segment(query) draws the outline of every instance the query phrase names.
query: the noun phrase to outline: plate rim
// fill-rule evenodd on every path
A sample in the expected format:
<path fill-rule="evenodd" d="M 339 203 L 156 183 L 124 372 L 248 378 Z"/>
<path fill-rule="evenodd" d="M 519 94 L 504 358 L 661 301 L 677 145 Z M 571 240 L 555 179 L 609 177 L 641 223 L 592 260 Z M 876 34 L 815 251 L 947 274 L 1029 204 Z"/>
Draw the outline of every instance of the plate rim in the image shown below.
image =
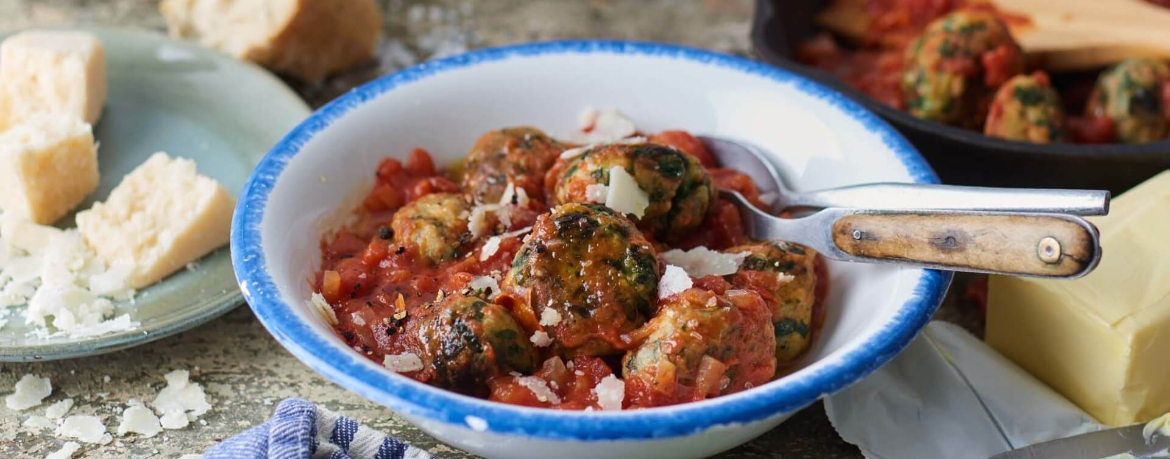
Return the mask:
<path fill-rule="evenodd" d="M 469 430 L 469 420 L 486 422 L 477 431 L 550 440 L 591 441 L 653 439 L 686 436 L 714 428 L 760 421 L 803 407 L 862 378 L 901 351 L 926 324 L 940 304 L 953 274 L 946 272 L 922 269 L 910 296 L 884 328 L 852 352 L 838 357 L 837 362 L 782 385 L 778 385 L 741 397 L 730 396 L 669 407 L 608 413 L 568 412 L 518 407 L 464 396 L 370 369 L 372 363 L 355 353 L 343 356 L 286 304 L 267 269 L 263 248 L 262 225 L 270 192 L 286 166 L 308 141 L 341 117 L 398 86 L 466 67 L 511 59 L 569 54 L 607 54 L 673 58 L 727 69 L 796 85 L 801 91 L 826 101 L 882 137 L 916 183 L 938 183 L 938 178 L 920 154 L 887 122 L 832 89 L 799 75 L 763 63 L 721 53 L 678 45 L 618 40 L 560 40 L 487 48 L 419 64 L 377 79 L 343 95 L 318 110 L 285 137 L 261 161 L 246 184 L 237 206 L 232 228 L 233 262 L 244 296 L 259 320 L 278 342 L 308 366 L 344 388 L 401 413 Z"/>

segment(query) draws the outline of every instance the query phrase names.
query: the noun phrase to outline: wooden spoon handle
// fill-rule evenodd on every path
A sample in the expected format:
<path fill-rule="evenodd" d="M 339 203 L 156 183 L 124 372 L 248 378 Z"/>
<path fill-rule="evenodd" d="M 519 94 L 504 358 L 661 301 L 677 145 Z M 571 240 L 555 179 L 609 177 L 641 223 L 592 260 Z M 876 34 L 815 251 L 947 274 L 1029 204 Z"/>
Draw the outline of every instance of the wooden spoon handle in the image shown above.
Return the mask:
<path fill-rule="evenodd" d="M 1072 278 L 1083 276 L 1094 268 L 1100 256 L 1097 231 L 1090 223 L 1077 217 L 1057 215 L 989 213 L 923 213 L 890 212 L 886 213 L 857 213 L 840 217 L 832 224 L 831 239 L 840 251 L 864 261 L 869 260 L 931 265 L 945 269 L 1000 273 L 1016 275 Z"/>

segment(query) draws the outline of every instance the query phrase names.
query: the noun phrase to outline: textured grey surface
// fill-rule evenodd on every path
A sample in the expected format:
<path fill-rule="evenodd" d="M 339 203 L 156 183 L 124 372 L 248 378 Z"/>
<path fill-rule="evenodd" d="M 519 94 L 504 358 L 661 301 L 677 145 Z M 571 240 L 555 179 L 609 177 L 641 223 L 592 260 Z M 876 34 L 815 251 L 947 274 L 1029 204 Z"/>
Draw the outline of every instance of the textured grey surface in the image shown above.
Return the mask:
<path fill-rule="evenodd" d="M 0 394 L 7 394 L 22 374 L 33 373 L 51 378 L 55 393 L 40 406 L 17 414 L 0 405 L 0 454 L 4 457 L 42 457 L 64 443 L 47 432 L 39 433 L 19 425 L 30 414 L 42 414 L 48 404 L 70 396 L 78 402 L 70 414 L 99 414 L 112 432 L 118 424 L 117 410 L 130 399 L 150 400 L 163 384 L 162 375 L 173 369 L 191 369 L 193 380 L 203 384 L 215 408 L 198 423 L 151 438 L 132 436 L 120 438 L 121 445 L 85 445 L 77 457 L 93 458 L 172 457 L 195 452 L 264 420 L 284 397 L 302 397 L 400 437 L 443 458 L 472 457 L 424 435 L 390 411 L 331 384 L 292 357 L 271 338 L 244 306 L 224 317 L 188 332 L 110 355 L 64 361 L 26 364 L 0 364 Z M 421 60 L 481 47 L 535 40 L 596 37 L 672 42 L 747 56 L 750 0 L 615 0 L 527 1 L 516 0 L 466 1 L 428 1 L 382 0 L 388 14 L 380 61 L 317 85 L 290 84 L 316 106 L 362 82 Z M 164 25 L 153 0 L 0 0 L 0 30 L 50 25 L 95 24 L 162 30 Z M 723 458 L 861 458 L 856 448 L 842 441 L 828 422 L 818 402 L 756 440 L 719 456 Z M 950 299 L 939 315 L 979 330 L 978 315 Z"/>

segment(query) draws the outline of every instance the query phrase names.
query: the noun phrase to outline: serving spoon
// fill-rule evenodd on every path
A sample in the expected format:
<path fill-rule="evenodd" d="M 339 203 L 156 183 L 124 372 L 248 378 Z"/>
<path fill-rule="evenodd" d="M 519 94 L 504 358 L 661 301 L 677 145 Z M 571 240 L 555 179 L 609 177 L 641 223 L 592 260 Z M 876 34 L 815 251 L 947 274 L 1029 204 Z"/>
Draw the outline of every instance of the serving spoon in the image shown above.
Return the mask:
<path fill-rule="evenodd" d="M 875 206 L 826 207 L 810 215 L 798 218 L 780 218 L 758 208 L 737 191 L 720 190 L 721 196 L 743 209 L 746 233 L 754 239 L 787 241 L 811 247 L 831 259 L 859 262 L 892 264 L 958 271 L 1069 279 L 1083 276 L 1094 270 L 1100 260 L 1099 233 L 1093 225 L 1079 216 L 1062 213 L 1059 209 L 1068 208 L 1087 214 L 1104 214 L 1108 207 L 1108 193 L 1069 198 L 1066 190 L 1053 194 L 1043 194 L 1054 190 L 1036 190 L 1038 196 L 1058 205 L 1011 202 L 1012 193 L 1031 190 L 979 189 L 972 195 L 965 195 L 959 186 L 937 195 L 928 187 L 919 194 L 931 195 L 930 207 Z M 733 141 L 708 136 L 701 138 L 724 165 L 744 171 L 763 189 L 775 189 L 780 202 L 786 189 L 774 168 L 751 148 Z M 855 204 L 877 201 L 867 193 L 857 193 L 858 186 L 841 192 L 823 194 L 818 204 L 834 203 L 834 197 L 857 195 L 847 201 Z M 894 195 L 913 196 L 916 188 L 888 187 L 896 184 L 881 184 Z M 954 193 L 971 198 L 953 202 L 945 200 Z M 983 203 L 973 197 L 993 196 Z"/>

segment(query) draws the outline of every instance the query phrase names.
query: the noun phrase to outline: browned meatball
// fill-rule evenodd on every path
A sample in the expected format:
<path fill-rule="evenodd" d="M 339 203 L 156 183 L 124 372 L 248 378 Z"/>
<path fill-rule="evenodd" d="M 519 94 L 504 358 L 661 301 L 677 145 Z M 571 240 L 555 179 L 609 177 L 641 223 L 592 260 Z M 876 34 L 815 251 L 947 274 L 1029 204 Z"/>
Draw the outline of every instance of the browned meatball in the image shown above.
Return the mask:
<path fill-rule="evenodd" d="M 815 268 L 817 254 L 813 250 L 799 245 L 781 242 L 760 242 L 726 249 L 726 253 L 749 253 L 742 263 L 738 272 L 726 278 L 735 287 L 754 290 L 762 295 L 771 312 L 776 339 L 775 355 L 780 366 L 791 363 L 803 355 L 812 340 L 813 310 L 816 299 L 817 274 Z"/>
<path fill-rule="evenodd" d="M 509 182 L 524 189 L 529 196 L 543 200 L 543 180 L 546 173 L 566 147 L 537 129 L 529 127 L 514 127 L 486 133 L 475 144 L 462 164 L 462 186 L 478 203 L 495 203 L 499 201 Z"/>
<path fill-rule="evenodd" d="M 398 210 L 394 215 L 391 224 L 394 235 L 395 242 L 404 246 L 413 253 L 435 265 L 456 258 L 465 244 L 471 239 L 468 229 L 468 219 L 471 203 L 463 195 L 448 193 L 436 193 L 421 197 Z"/>
<path fill-rule="evenodd" d="M 1031 75 L 1019 75 L 1011 79 L 998 90 L 992 103 L 984 129 L 984 133 L 989 136 L 1034 143 L 1046 143 L 1063 141 L 1065 137 L 1065 116 L 1059 94 L 1051 85 L 1047 76 L 1042 72 L 1037 72 Z"/>
<path fill-rule="evenodd" d="M 613 354 L 628 346 L 620 336 L 641 326 L 653 310 L 658 279 L 658 268 L 655 249 L 630 221 L 603 206 L 571 203 L 559 206 L 538 218 L 531 232 L 517 253 L 501 288 L 512 302 L 513 309 L 521 323 L 531 330 L 541 328 L 552 337 L 556 349 L 566 356 Z M 551 325 L 538 326 L 540 320 Z"/>

